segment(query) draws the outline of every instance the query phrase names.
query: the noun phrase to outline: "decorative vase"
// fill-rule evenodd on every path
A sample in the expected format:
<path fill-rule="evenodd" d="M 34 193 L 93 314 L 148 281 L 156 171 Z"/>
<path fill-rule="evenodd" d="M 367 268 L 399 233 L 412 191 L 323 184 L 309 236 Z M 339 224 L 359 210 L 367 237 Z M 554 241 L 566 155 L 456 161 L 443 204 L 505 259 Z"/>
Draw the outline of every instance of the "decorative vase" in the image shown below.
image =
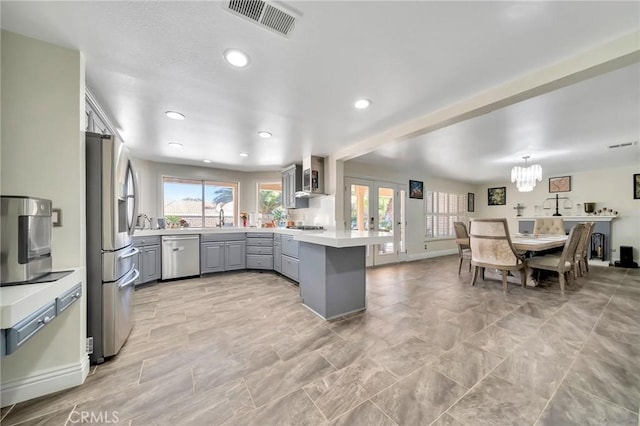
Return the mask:
<path fill-rule="evenodd" d="M 595 203 L 591 202 L 585 202 L 584 205 L 584 209 L 585 213 L 589 214 L 593 214 L 595 211 Z"/>

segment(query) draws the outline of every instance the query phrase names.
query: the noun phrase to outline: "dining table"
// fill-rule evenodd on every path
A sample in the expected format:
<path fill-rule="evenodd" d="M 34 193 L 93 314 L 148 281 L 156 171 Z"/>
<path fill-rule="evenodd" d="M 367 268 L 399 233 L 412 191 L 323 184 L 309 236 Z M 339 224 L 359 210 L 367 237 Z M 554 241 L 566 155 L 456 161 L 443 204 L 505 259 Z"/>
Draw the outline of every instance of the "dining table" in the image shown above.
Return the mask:
<path fill-rule="evenodd" d="M 534 256 L 538 253 L 557 248 L 562 248 L 568 239 L 568 235 L 544 234 L 517 234 L 511 236 L 511 241 L 515 249 L 526 257 L 530 257 Z M 534 287 L 538 285 L 537 281 L 533 276 L 532 269 L 528 267 L 527 274 L 527 286 Z M 500 271 L 487 269 L 485 272 L 485 277 L 488 278 L 502 280 Z M 510 275 L 507 277 L 507 281 L 512 283 L 521 284 L 520 274 Z"/>

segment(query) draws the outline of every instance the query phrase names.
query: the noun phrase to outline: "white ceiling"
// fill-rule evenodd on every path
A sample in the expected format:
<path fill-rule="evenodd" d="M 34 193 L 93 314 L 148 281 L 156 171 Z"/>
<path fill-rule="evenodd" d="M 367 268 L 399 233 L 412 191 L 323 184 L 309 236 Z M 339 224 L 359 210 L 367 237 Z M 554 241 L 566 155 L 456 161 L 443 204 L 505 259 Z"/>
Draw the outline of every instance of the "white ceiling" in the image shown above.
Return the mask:
<path fill-rule="evenodd" d="M 157 161 L 202 165 L 202 159 L 212 159 L 210 166 L 246 170 L 272 170 L 300 160 L 305 154 L 328 155 L 415 117 L 421 116 L 490 88 L 640 29 L 640 2 L 400 2 L 396 1 L 316 2 L 289 2 L 302 16 L 288 40 L 224 11 L 220 2 L 1 2 L 1 25 L 6 29 L 84 52 L 88 85 L 136 156 Z M 639 139 L 640 72 L 637 64 L 414 139 L 394 144 L 357 160 L 424 170 L 433 175 L 477 182 L 499 179 L 522 155 L 530 155 L 550 171 L 570 167 L 594 168 L 638 162 L 637 145 L 631 155 L 605 150 L 606 145 Z M 248 52 L 252 60 L 246 69 L 233 69 L 222 59 L 222 52 L 231 46 Z M 351 105 L 359 97 L 371 98 L 373 106 L 365 111 L 354 110 Z M 185 121 L 173 121 L 162 115 L 165 110 L 177 110 L 188 116 Z M 268 140 L 257 137 L 257 130 L 268 130 L 275 136 Z M 186 146 L 177 151 L 166 144 L 175 139 Z"/>

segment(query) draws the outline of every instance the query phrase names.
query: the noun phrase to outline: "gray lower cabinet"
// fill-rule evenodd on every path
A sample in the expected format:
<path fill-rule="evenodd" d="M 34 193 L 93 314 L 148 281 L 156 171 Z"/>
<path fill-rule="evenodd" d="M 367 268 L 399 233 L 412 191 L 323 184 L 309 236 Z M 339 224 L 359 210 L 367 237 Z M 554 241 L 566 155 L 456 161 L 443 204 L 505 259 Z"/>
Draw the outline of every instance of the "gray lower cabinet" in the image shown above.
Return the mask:
<path fill-rule="evenodd" d="M 242 269 L 246 269 L 246 241 L 230 241 L 225 243 L 225 259 L 224 263 L 225 267 L 225 271 L 235 270 Z"/>
<path fill-rule="evenodd" d="M 279 234 L 274 235 L 273 258 L 273 269 L 276 271 L 281 273 L 282 269 L 281 267 L 282 263 L 281 239 L 281 235 Z"/>
<path fill-rule="evenodd" d="M 206 242 L 201 244 L 201 274 L 205 273 L 220 272 L 225 270 L 225 242 Z"/>
<path fill-rule="evenodd" d="M 144 237 L 133 237 L 134 247 L 138 248 L 139 252 L 134 259 L 135 264 L 140 273 L 139 278 L 135 281 L 135 285 L 137 285 L 159 280 L 161 277 L 161 236 L 146 236 Z"/>
<path fill-rule="evenodd" d="M 61 314 L 74 303 L 82 297 L 82 284 L 78 283 L 72 288 L 29 315 L 10 328 L 6 329 L 0 330 L 0 352 L 2 356 L 9 355 L 16 351 L 22 345 Z"/>
<path fill-rule="evenodd" d="M 299 241 L 294 240 L 292 235 L 283 234 L 281 237 L 281 273 L 294 281 L 299 282 Z"/>
<path fill-rule="evenodd" d="M 200 262 L 202 274 L 209 273 L 235 270 L 246 269 L 246 233 L 228 233 L 226 234 L 205 234 L 201 236 Z"/>
<path fill-rule="evenodd" d="M 246 257 L 247 261 L 246 265 L 247 269 L 274 270 L 274 242 L 272 233 L 249 233 L 247 235 Z"/>

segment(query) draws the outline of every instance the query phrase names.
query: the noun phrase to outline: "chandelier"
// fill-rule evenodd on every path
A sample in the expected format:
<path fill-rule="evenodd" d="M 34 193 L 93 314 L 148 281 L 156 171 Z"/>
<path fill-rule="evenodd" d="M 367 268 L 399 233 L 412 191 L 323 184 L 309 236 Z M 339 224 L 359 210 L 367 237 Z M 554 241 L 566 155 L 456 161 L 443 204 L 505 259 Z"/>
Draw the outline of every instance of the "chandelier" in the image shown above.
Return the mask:
<path fill-rule="evenodd" d="M 537 181 L 541 181 L 542 177 L 542 170 L 540 165 L 536 164 L 535 165 L 527 166 L 527 160 L 531 157 L 527 156 L 523 157 L 525 163 L 524 167 L 514 166 L 511 172 L 511 182 L 515 182 L 519 192 L 529 192 L 533 190 Z"/>

